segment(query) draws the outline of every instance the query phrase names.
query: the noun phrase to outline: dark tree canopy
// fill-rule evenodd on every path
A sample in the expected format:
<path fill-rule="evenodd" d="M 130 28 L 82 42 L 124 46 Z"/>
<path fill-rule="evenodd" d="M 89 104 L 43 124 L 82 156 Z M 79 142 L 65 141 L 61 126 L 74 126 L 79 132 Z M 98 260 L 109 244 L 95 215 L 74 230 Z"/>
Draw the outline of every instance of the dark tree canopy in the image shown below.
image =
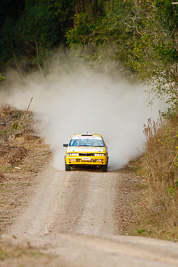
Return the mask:
<path fill-rule="evenodd" d="M 178 16 L 178 5 L 172 5 L 172 0 L 143 0 L 139 1 L 135 0 L 32 0 L 2 0 L 0 3 L 0 65 L 2 71 L 15 60 L 16 64 L 25 58 L 30 63 L 30 67 L 36 64 L 43 64 L 46 52 L 62 45 L 71 48 L 78 46 L 83 47 L 89 46 L 93 48 L 90 56 L 96 59 L 97 57 L 103 60 L 114 60 L 119 61 L 131 70 L 130 71 L 139 75 L 142 79 L 149 78 L 164 72 L 169 75 L 177 61 L 177 38 L 178 30 L 177 26 Z M 104 51 L 102 55 L 97 55 L 100 50 Z"/>

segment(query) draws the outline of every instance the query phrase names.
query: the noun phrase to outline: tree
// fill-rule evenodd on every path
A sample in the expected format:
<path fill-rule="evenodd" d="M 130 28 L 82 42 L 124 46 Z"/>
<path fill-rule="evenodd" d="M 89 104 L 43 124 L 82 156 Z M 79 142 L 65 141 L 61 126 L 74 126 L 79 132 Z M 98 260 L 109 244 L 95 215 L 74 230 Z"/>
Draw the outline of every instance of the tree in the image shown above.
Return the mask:
<path fill-rule="evenodd" d="M 100 16 L 93 19 L 87 12 L 83 12 L 76 15 L 74 27 L 68 31 L 67 36 L 68 41 L 71 48 L 79 45 L 83 47 L 94 45 L 95 49 L 90 50 L 96 59 L 105 60 L 113 60 L 121 62 L 141 79 L 154 84 L 155 90 L 158 96 L 166 95 L 170 102 L 175 106 L 177 102 L 177 69 L 176 65 L 177 61 L 177 23 L 177 13 L 170 0 L 165 1 L 161 0 L 140 1 L 132 0 L 127 1 L 119 0 L 105 3 L 105 16 Z M 97 51 L 103 51 L 102 56 Z"/>
<path fill-rule="evenodd" d="M 73 22 L 74 10 L 75 1 L 73 0 L 37 0 L 36 3 L 37 6 L 41 6 L 41 5 L 45 6 L 47 10 L 49 10 L 55 21 L 57 25 L 57 30 L 58 40 L 61 42 L 65 42 L 65 33 L 69 28 L 73 26 Z"/>
<path fill-rule="evenodd" d="M 32 60 L 33 63 L 37 64 L 39 68 L 42 75 L 43 76 L 41 65 L 45 51 L 51 48 L 57 40 L 57 26 L 50 12 L 43 6 L 35 6 L 30 8 L 26 8 L 25 12 L 18 22 L 16 26 L 16 36 L 17 44 L 21 46 L 26 53 Z"/>

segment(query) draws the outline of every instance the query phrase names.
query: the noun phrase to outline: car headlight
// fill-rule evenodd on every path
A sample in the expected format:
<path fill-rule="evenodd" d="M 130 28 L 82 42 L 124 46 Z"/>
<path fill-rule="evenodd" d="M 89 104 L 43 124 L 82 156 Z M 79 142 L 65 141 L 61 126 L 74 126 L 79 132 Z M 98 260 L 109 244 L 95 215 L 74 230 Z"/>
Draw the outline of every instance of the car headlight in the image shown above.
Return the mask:
<path fill-rule="evenodd" d="M 79 156 L 79 153 L 67 153 L 67 156 Z"/>
<path fill-rule="evenodd" d="M 107 154 L 103 153 L 98 153 L 93 155 L 97 156 L 105 156 Z"/>

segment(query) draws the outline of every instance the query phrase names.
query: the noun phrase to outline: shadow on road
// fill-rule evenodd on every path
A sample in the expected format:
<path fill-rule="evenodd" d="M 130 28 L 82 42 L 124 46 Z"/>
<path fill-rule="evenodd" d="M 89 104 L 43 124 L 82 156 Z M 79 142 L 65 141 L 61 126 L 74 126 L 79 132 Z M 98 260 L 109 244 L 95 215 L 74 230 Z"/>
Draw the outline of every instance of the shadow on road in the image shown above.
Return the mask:
<path fill-rule="evenodd" d="M 75 167 L 71 168 L 71 171 L 75 171 L 90 172 L 102 172 L 102 169 L 96 166 L 97 167 L 93 166 L 82 166 L 80 167 Z"/>

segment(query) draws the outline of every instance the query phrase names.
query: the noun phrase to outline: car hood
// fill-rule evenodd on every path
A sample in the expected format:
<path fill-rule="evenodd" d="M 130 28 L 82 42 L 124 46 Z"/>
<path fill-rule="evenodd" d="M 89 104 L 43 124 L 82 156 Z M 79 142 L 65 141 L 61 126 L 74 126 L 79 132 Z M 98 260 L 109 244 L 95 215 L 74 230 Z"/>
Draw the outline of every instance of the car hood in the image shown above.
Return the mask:
<path fill-rule="evenodd" d="M 68 147 L 67 149 L 67 153 L 74 152 L 80 152 L 78 153 L 82 152 L 80 153 L 84 152 L 87 153 L 91 152 L 92 154 L 92 152 L 97 153 L 97 152 L 106 153 L 106 148 L 104 147 Z"/>

